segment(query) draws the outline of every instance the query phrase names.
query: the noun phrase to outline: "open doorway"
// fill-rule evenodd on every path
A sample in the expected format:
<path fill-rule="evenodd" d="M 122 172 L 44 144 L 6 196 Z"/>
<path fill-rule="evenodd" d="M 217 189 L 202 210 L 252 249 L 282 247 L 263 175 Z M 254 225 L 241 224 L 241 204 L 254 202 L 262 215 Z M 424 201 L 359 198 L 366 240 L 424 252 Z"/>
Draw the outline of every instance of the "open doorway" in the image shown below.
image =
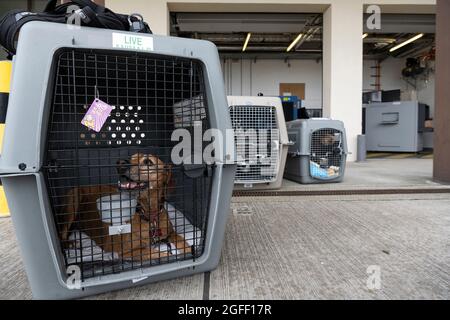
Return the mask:
<path fill-rule="evenodd" d="M 323 19 L 323 13 L 201 13 L 171 12 L 170 17 L 170 24 L 171 35 L 212 41 L 218 48 L 221 59 L 226 95 L 251 96 L 263 95 L 268 96 L 289 96 L 289 101 L 295 100 L 312 115 L 321 116 L 323 104 L 322 99 L 322 46 Z"/>
<path fill-rule="evenodd" d="M 365 135 L 368 158 L 389 158 L 394 159 L 417 158 L 432 158 L 433 148 L 433 124 L 435 104 L 435 15 L 431 14 L 422 15 L 410 14 L 382 14 L 381 30 L 366 30 L 363 36 L 364 50 L 363 81 L 363 131 Z"/>

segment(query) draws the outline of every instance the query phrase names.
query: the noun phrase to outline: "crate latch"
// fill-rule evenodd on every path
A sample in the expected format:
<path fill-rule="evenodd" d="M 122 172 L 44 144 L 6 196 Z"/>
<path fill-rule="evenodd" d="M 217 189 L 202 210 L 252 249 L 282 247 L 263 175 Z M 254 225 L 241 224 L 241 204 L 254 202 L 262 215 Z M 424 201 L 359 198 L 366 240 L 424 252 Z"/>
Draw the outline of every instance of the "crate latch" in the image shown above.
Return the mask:
<path fill-rule="evenodd" d="M 186 176 L 190 178 L 194 179 L 206 176 L 207 177 L 211 177 L 213 173 L 213 170 L 214 164 L 210 165 L 204 164 L 190 164 L 188 165 L 184 165 L 183 167 L 183 171 Z"/>

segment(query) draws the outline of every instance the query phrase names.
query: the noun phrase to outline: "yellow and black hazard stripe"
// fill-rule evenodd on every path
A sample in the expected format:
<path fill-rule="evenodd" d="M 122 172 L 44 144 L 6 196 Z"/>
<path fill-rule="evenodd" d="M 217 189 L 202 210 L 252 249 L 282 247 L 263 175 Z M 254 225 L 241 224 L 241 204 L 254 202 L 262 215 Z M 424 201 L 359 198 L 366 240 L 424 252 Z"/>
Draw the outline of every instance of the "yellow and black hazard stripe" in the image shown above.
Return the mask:
<path fill-rule="evenodd" d="M 8 102 L 10 89 L 10 84 L 12 69 L 12 61 L 0 61 L 0 153 L 3 145 L 3 139 Z M 9 209 L 7 203 L 5 194 L 0 180 L 0 217 L 5 217 L 9 216 Z"/>

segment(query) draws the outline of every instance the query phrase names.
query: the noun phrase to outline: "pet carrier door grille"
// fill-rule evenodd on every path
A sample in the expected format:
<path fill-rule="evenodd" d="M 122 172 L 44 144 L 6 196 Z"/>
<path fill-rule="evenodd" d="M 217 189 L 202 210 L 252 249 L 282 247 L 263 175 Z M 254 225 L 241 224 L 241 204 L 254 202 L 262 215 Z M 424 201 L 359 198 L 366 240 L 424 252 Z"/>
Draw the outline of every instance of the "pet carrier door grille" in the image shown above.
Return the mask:
<path fill-rule="evenodd" d="M 186 166 L 172 165 L 170 155 L 175 142 L 171 142 L 171 133 L 178 127 L 192 131 L 194 124 L 201 123 L 203 132 L 209 128 L 204 87 L 203 65 L 197 60 L 150 54 L 99 50 L 63 49 L 55 53 L 54 62 L 53 96 L 49 120 L 43 171 L 48 188 L 53 213 L 66 266 L 79 265 L 83 279 L 156 265 L 197 258 L 203 253 L 211 189 L 211 170 L 200 170 L 196 175 L 188 174 Z M 112 106 L 111 113 L 99 133 L 89 129 L 80 123 L 95 97 Z"/>
<path fill-rule="evenodd" d="M 340 176 L 341 174 L 340 169 L 343 163 L 344 152 L 343 143 L 343 136 L 341 131 L 335 129 L 325 128 L 313 132 L 311 136 L 310 155 L 311 167 L 310 165 L 311 174 L 314 178 L 318 178 L 322 177 L 328 179 L 332 179 Z M 323 176 L 320 174 L 324 172 Z"/>
<path fill-rule="evenodd" d="M 230 106 L 230 113 L 232 125 L 235 132 L 236 153 L 238 158 L 238 163 L 235 180 L 236 183 L 269 183 L 275 181 L 277 177 L 278 170 L 280 133 L 277 122 L 276 108 L 272 106 L 249 106 Z"/>

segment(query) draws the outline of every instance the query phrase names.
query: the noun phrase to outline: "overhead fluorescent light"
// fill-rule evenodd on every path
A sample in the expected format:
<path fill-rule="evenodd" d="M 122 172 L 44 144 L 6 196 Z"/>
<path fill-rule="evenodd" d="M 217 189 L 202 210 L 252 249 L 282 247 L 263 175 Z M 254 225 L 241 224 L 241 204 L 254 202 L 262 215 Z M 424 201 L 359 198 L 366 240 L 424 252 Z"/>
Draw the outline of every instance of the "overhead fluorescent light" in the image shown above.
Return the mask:
<path fill-rule="evenodd" d="M 368 35 L 368 33 L 364 33 L 362 37 L 362 39 L 365 39 Z"/>
<path fill-rule="evenodd" d="M 292 50 L 292 47 L 293 49 L 295 45 L 299 42 L 303 35 L 302 33 L 300 34 L 299 34 L 289 46 L 286 51 L 288 52 Z"/>
<path fill-rule="evenodd" d="M 390 52 L 393 52 L 404 46 L 405 46 L 423 37 L 424 35 L 424 33 L 421 33 L 409 39 L 390 49 Z"/>
<path fill-rule="evenodd" d="M 251 33 L 248 33 L 242 49 L 242 53 L 243 52 L 247 49 L 247 46 L 251 36 Z"/>

